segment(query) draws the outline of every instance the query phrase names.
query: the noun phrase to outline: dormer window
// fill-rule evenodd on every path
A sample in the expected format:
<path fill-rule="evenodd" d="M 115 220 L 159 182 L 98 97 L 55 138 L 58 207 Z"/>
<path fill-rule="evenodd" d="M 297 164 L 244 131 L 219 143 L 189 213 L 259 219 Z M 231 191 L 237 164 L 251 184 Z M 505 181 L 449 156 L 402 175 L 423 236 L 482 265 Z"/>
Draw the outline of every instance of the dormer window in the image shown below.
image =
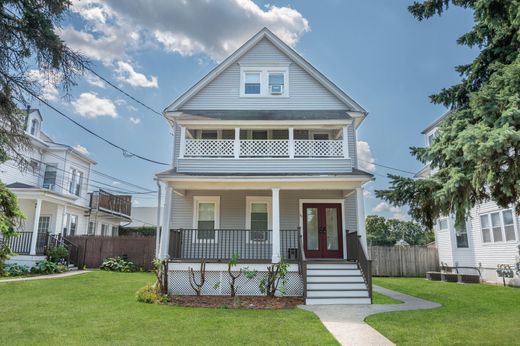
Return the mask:
<path fill-rule="evenodd" d="M 249 95 L 260 95 L 261 91 L 261 73 L 259 72 L 247 72 L 246 74 L 245 72 L 244 94 Z"/>
<path fill-rule="evenodd" d="M 274 66 L 267 65 L 263 66 L 251 66 L 248 64 L 241 67 L 241 76 L 240 97 L 288 97 L 288 67 L 276 65 Z"/>
<path fill-rule="evenodd" d="M 33 119 L 31 123 L 30 134 L 33 136 L 37 136 L 39 128 L 39 121 L 37 119 Z"/>

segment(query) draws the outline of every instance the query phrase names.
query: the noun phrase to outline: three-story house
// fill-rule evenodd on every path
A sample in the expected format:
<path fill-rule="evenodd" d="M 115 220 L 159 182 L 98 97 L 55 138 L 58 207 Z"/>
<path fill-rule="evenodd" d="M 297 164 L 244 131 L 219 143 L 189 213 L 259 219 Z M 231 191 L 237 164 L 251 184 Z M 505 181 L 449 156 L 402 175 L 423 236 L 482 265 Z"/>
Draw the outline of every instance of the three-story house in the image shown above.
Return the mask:
<path fill-rule="evenodd" d="M 258 294 L 258 280 L 268 265 L 283 260 L 289 263 L 286 295 L 305 295 L 307 304 L 345 303 L 369 303 L 371 293 L 364 222 L 363 185 L 372 179 L 372 175 L 357 168 L 356 131 L 368 113 L 363 108 L 269 30 L 264 28 L 164 110 L 164 114 L 171 122 L 174 135 L 172 168 L 155 176 L 166 187 L 160 252 L 160 258 L 170 258 L 169 273 L 170 291 L 174 294 L 193 294 L 188 277 L 188 268 L 198 269 L 201 258 L 206 260 L 206 281 L 203 294 L 229 294 L 226 263 L 234 255 L 238 256 L 241 268 L 256 270 L 261 274 L 253 281 L 241 277 L 241 294 Z"/>

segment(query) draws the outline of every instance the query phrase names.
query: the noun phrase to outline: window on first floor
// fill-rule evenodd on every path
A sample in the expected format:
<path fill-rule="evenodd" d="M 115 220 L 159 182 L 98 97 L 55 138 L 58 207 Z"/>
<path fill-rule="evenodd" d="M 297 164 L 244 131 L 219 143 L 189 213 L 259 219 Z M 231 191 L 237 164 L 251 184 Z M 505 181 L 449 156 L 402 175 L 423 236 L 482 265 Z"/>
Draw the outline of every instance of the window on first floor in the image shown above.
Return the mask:
<path fill-rule="evenodd" d="M 107 236 L 108 234 L 108 227 L 110 227 L 106 224 L 101 224 L 101 236 Z"/>
<path fill-rule="evenodd" d="M 68 218 L 69 220 L 68 235 L 73 236 L 76 234 L 77 228 L 78 217 L 77 215 L 67 214 L 69 216 Z"/>
<path fill-rule="evenodd" d="M 516 229 L 512 210 L 509 209 L 480 215 L 480 219 L 482 234 L 482 242 L 487 243 L 509 241 L 516 241 Z"/>
<path fill-rule="evenodd" d="M 468 248 L 469 246 L 467 230 L 466 222 L 463 225 L 459 226 L 455 226 L 455 230 L 456 242 L 457 248 Z"/>
<path fill-rule="evenodd" d="M 90 235 L 95 235 L 96 225 L 96 223 L 92 221 L 89 221 L 88 225 L 87 234 Z"/>
<path fill-rule="evenodd" d="M 197 230 L 197 240 L 202 241 L 212 240 L 211 241 L 216 240 L 216 232 L 215 230 L 219 228 L 219 212 L 220 196 L 194 196 L 194 226 Z"/>
<path fill-rule="evenodd" d="M 113 225 L 112 228 L 112 236 L 118 236 L 118 226 Z"/>
<path fill-rule="evenodd" d="M 50 222 L 50 216 L 40 216 L 39 220 L 38 229 L 38 233 L 47 233 L 49 232 Z"/>
<path fill-rule="evenodd" d="M 251 230 L 249 240 L 252 241 L 268 241 L 268 231 L 271 227 L 271 197 L 258 197 L 248 196 L 246 199 L 247 208 L 246 209 L 247 214 L 246 217 L 246 228 Z"/>

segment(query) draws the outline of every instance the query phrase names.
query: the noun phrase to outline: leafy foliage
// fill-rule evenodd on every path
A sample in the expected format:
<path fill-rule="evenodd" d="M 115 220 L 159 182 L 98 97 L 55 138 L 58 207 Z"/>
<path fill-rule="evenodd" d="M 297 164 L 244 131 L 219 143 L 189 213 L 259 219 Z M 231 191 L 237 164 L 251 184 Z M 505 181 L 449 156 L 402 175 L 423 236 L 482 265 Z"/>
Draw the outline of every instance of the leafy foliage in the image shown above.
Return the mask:
<path fill-rule="evenodd" d="M 132 272 L 137 271 L 137 267 L 135 266 L 133 262 L 129 261 L 125 258 L 118 256 L 119 257 L 108 258 L 104 259 L 100 267 L 101 270 L 120 272 Z"/>
<path fill-rule="evenodd" d="M 47 260 L 44 260 L 37 263 L 36 266 L 32 267 L 30 271 L 35 274 L 49 274 L 60 273 L 68 271 L 68 269 L 65 265 L 52 262 Z"/>
<path fill-rule="evenodd" d="M 270 297 L 274 297 L 278 290 L 284 296 L 286 292 L 285 287 L 287 280 L 286 278 L 288 271 L 289 266 L 282 258 L 281 261 L 272 265 L 267 268 L 267 274 L 263 276 L 260 280 L 259 287 L 261 293 L 265 294 Z M 280 282 L 282 283 L 282 287 L 279 290 L 278 287 Z"/>
<path fill-rule="evenodd" d="M 388 220 L 383 217 L 374 215 L 370 215 L 366 217 L 366 223 L 367 239 L 370 245 L 391 246 L 395 245 L 398 241 L 403 240 L 410 245 L 426 245 L 434 240 L 434 235 L 432 231 L 417 223 L 409 221 L 405 221 L 394 219 L 390 219 Z"/>
<path fill-rule="evenodd" d="M 59 246 L 51 246 L 47 249 L 46 254 L 48 260 L 52 262 L 57 263 L 64 264 L 69 256 L 69 252 L 66 247 L 62 245 L 57 245 Z"/>
<path fill-rule="evenodd" d="M 120 227 L 119 230 L 119 235 L 122 236 L 134 235 L 149 236 L 155 236 L 156 234 L 156 228 L 154 227 L 146 227 L 142 226 L 144 227 Z"/>
<path fill-rule="evenodd" d="M 28 266 L 22 265 L 16 263 L 7 267 L 6 274 L 6 276 L 12 277 L 21 276 L 29 274 L 30 270 Z"/>
<path fill-rule="evenodd" d="M 428 148 L 411 148 L 412 155 L 436 171 L 432 176 L 417 180 L 390 175 L 391 187 L 387 190 L 376 191 L 376 196 L 398 206 L 409 205 L 411 216 L 429 228 L 433 226 L 434 220 L 442 215 L 455 214 L 457 226 L 462 226 L 467 213 L 475 204 L 492 200 L 505 209 L 514 204 L 518 215 L 520 212 L 520 156 L 520 0 L 428 0 L 421 3 L 416 2 L 408 8 L 418 20 L 427 19 L 436 14 L 440 15 L 452 4 L 473 10 L 475 24 L 471 31 L 458 38 L 458 44 L 480 48 L 480 53 L 472 63 L 456 67 L 462 78 L 460 83 L 442 90 L 431 97 L 432 103 L 443 104 L 451 110 L 439 125 L 439 134 Z"/>
<path fill-rule="evenodd" d="M 137 291 L 136 296 L 137 301 L 150 304 L 165 304 L 168 300 L 168 296 L 162 293 L 157 285 L 153 284 L 148 284 Z"/>

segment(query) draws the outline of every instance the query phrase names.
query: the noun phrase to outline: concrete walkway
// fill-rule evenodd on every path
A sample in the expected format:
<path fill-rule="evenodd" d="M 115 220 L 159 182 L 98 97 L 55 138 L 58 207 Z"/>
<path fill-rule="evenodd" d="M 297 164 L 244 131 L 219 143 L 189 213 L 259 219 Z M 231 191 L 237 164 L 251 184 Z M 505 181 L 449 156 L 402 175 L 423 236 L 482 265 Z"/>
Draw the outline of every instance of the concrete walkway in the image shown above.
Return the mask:
<path fill-rule="evenodd" d="M 364 322 L 365 318 L 370 315 L 384 312 L 427 309 L 437 308 L 441 306 L 440 304 L 414 297 L 378 286 L 373 286 L 374 291 L 403 302 L 403 304 L 383 304 L 361 305 L 303 305 L 299 308 L 314 312 L 320 319 L 326 327 L 342 345 L 356 346 L 365 345 L 394 345 L 391 341 Z"/>
<path fill-rule="evenodd" d="M 0 284 L 5 283 L 9 283 L 23 281 L 39 280 L 46 279 L 60 278 L 79 275 L 86 273 L 91 271 L 88 270 L 78 270 L 74 271 L 71 271 L 63 273 L 46 275 L 42 275 L 30 277 L 15 278 L 11 279 L 0 280 Z"/>

